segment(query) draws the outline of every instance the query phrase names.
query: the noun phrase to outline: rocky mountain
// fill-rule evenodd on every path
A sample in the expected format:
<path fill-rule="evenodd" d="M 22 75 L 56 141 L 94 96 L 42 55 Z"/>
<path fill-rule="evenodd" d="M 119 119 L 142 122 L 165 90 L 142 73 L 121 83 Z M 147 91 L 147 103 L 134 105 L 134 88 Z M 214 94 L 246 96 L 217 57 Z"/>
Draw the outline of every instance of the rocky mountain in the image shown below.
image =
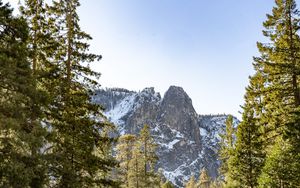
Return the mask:
<path fill-rule="evenodd" d="M 218 172 L 219 163 L 217 159 L 218 143 L 220 139 L 219 134 L 224 131 L 227 115 L 201 115 L 197 114 L 192 104 L 192 100 L 181 87 L 171 86 L 164 95 L 163 97 L 152 88 L 146 88 L 139 92 L 131 91 L 124 89 L 116 88 L 112 89 L 98 90 L 93 98 L 93 102 L 101 104 L 105 107 L 105 114 L 111 122 L 113 122 L 117 127 L 120 135 L 128 133 L 137 134 L 145 123 L 150 126 L 152 134 L 159 145 L 158 151 L 159 161 L 157 167 L 161 169 L 166 178 L 172 182 L 178 187 L 182 187 L 193 173 L 197 178 L 201 169 L 204 167 L 208 169 L 210 177 L 216 177 Z M 234 121 L 237 125 L 238 121 L 235 117 Z"/>

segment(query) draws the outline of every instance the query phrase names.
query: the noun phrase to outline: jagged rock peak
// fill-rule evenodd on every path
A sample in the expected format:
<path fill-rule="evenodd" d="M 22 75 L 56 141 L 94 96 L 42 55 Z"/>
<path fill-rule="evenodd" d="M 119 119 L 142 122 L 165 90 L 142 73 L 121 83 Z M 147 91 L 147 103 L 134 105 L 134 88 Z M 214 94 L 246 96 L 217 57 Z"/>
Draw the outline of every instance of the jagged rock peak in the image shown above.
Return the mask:
<path fill-rule="evenodd" d="M 149 97 L 155 98 L 160 101 L 161 100 L 161 96 L 159 92 L 155 92 L 155 91 L 154 87 L 146 87 L 148 88 L 144 88 L 140 93 L 140 95 L 144 96 Z"/>
<path fill-rule="evenodd" d="M 147 87 L 143 89 L 142 92 L 151 94 L 155 94 L 155 90 L 154 87 Z"/>
<path fill-rule="evenodd" d="M 163 173 L 166 178 L 178 187 L 182 187 L 192 174 L 198 174 L 203 167 L 206 167 L 211 177 L 215 178 L 218 173 L 219 162 L 217 158 L 217 154 L 219 147 L 220 135 L 225 129 L 225 122 L 228 115 L 200 115 L 195 112 L 192 101 L 182 87 L 171 86 L 164 95 L 162 100 L 160 94 L 151 87 L 146 88 L 141 91 L 131 91 L 124 89 L 116 88 L 97 91 L 95 96 L 92 96 L 92 101 L 102 105 L 106 108 L 104 113 L 110 121 L 116 125 L 120 135 L 128 133 L 137 134 L 144 124 L 148 124 L 151 128 L 151 132 L 158 146 L 157 154 L 158 152 L 159 160 L 156 169 L 161 168 Z M 238 119 L 234 119 L 237 125 Z"/>
<path fill-rule="evenodd" d="M 192 104 L 192 100 L 191 99 L 188 95 L 183 89 L 182 87 L 174 86 L 170 86 L 168 90 L 166 92 L 162 101 L 162 105 L 163 109 L 167 109 L 182 108 L 186 109 L 186 112 L 189 113 L 196 113 Z"/>
<path fill-rule="evenodd" d="M 172 85 L 172 86 L 169 87 L 164 96 L 165 97 L 169 97 L 169 95 L 173 95 L 176 94 L 176 96 L 183 98 L 189 98 L 189 97 L 182 87 Z"/>

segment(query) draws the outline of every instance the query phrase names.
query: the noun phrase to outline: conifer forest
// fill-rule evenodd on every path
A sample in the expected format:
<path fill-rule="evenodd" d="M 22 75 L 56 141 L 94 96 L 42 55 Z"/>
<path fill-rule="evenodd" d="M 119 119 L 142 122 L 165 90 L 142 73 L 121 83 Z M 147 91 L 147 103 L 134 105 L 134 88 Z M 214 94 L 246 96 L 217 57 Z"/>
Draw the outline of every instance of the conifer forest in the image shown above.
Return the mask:
<path fill-rule="evenodd" d="M 173 188 L 177 187 L 194 188 L 300 188 L 300 11 L 295 0 L 272 0 L 272 11 L 266 13 L 262 34 L 267 41 L 257 41 L 258 55 L 253 58 L 252 64 L 253 74 L 249 76 L 248 85 L 245 90 L 240 119 L 236 124 L 233 115 L 227 115 L 223 131 L 217 135 L 219 139 L 216 153 L 217 161 L 217 175 L 212 175 L 209 164 L 190 169 L 191 173 L 186 175 L 181 183 L 168 175 L 169 171 L 163 171 L 164 162 L 173 160 L 173 158 L 162 159 L 161 148 L 167 148 L 171 150 L 186 143 L 174 140 L 167 145 L 158 140 L 167 138 L 156 134 L 150 119 L 158 117 L 144 110 L 137 110 L 139 115 L 130 122 L 142 122 L 140 127 L 125 127 L 132 132 L 117 133 L 118 125 L 105 115 L 105 105 L 95 101 L 95 95 L 99 96 L 100 80 L 100 73 L 90 67 L 98 63 L 107 54 L 92 54 L 89 47 L 93 38 L 81 28 L 78 8 L 87 1 L 73 0 L 21 0 L 18 7 L 13 7 L 8 3 L 0 0 L 0 188 L 107 188 L 111 187 L 130 188 Z M 150 111 L 158 111 L 158 107 L 149 105 Z M 197 134 L 187 127 L 181 130 Z M 126 90 L 118 90 L 119 93 L 131 93 Z M 173 133 L 183 140 L 181 133 Z M 120 111 L 125 109 L 127 105 L 122 105 Z M 169 122 L 175 122 L 175 118 L 170 120 L 166 118 Z M 174 108 L 174 113 L 182 111 Z M 162 107 L 168 103 L 163 101 Z M 139 121 L 142 115 L 144 121 Z M 164 113 L 161 118 L 169 114 Z"/>

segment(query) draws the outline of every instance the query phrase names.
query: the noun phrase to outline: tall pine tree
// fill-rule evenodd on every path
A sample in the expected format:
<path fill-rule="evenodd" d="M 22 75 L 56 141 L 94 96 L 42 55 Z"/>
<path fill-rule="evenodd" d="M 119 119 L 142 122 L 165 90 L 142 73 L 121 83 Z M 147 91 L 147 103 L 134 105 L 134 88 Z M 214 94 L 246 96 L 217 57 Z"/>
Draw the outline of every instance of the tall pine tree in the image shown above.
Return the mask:
<path fill-rule="evenodd" d="M 148 125 L 144 125 L 144 126 L 140 132 L 139 139 L 140 144 L 141 148 L 140 148 L 142 156 L 143 165 L 142 166 L 142 180 L 143 186 L 153 187 L 157 187 L 158 184 L 159 186 L 159 178 L 155 172 L 154 169 L 156 163 L 158 159 L 157 155 L 156 154 L 156 148 L 157 146 L 150 132 L 150 128 Z"/>
<path fill-rule="evenodd" d="M 25 4 L 21 9 L 21 11 L 28 21 L 30 29 L 30 58 L 37 82 L 37 86 L 45 90 L 48 95 L 48 105 L 44 109 L 45 117 L 43 121 L 48 130 L 47 142 L 45 151 L 49 168 L 50 184 L 60 187 L 113 186 L 114 184 L 110 177 L 110 172 L 115 163 L 110 153 L 112 140 L 107 133 L 114 127 L 107 122 L 102 114 L 102 108 L 98 105 L 91 103 L 90 97 L 93 93 L 93 89 L 98 87 L 98 83 L 92 78 L 98 78 L 100 74 L 91 70 L 88 65 L 95 60 L 99 60 L 102 56 L 93 54 L 87 52 L 89 48 L 88 40 L 92 39 L 89 35 L 80 29 L 77 8 L 80 5 L 78 0 L 60 0 L 54 1 L 50 4 L 45 4 L 43 0 L 25 0 Z"/>
<path fill-rule="evenodd" d="M 226 176 L 228 179 L 229 175 L 225 175 L 231 172 L 228 170 L 228 166 L 229 160 L 233 153 L 234 149 L 235 140 L 236 130 L 233 124 L 233 116 L 229 115 L 226 120 L 225 124 L 227 125 L 223 134 L 220 134 L 221 139 L 220 144 L 219 154 L 219 158 L 221 162 L 221 165 L 219 171 L 222 177 Z"/>
<path fill-rule="evenodd" d="M 299 88 L 300 60 L 300 39 L 299 35 L 300 15 L 294 0 L 275 0 L 276 4 L 271 13 L 267 15 L 267 21 L 264 22 L 265 29 L 262 33 L 269 39 L 269 43 L 256 43 L 261 55 L 254 58 L 254 67 L 257 73 L 250 80 L 250 85 L 247 90 L 242 123 L 238 127 L 237 142 L 234 165 L 236 174 L 244 178 L 236 178 L 245 185 L 252 187 L 260 186 L 263 187 L 282 187 L 295 185 L 299 180 L 297 166 L 299 166 L 300 121 L 300 92 Z M 264 167 L 262 166 L 264 160 L 266 161 Z M 261 168 L 263 167 L 262 174 L 260 175 Z M 262 157 L 265 153 L 267 157 Z M 248 169 L 248 173 L 243 170 Z M 264 149 L 263 153 L 260 149 Z M 284 165 L 280 163 L 284 161 Z M 294 174 L 290 176 L 286 174 Z M 259 183 L 257 181 L 259 176 Z"/>
<path fill-rule="evenodd" d="M 132 148 L 131 155 L 131 159 L 129 163 L 128 174 L 127 173 L 128 181 L 128 186 L 131 187 L 141 188 L 142 187 L 160 187 L 161 177 L 155 171 L 155 165 L 158 159 L 156 152 L 156 145 L 152 136 L 151 137 L 150 128 L 148 125 L 144 125 L 131 148 Z"/>
<path fill-rule="evenodd" d="M 206 168 L 203 168 L 200 173 L 198 183 L 198 187 L 201 188 L 210 188 L 211 180 L 211 179 L 208 174 L 208 170 L 207 172 Z"/>
<path fill-rule="evenodd" d="M 144 171 L 143 170 L 143 156 L 141 150 L 141 145 L 139 141 L 137 140 L 134 144 L 132 151 L 132 158 L 129 164 L 128 179 L 128 183 L 129 187 L 140 188 L 144 187 L 143 186 L 143 179 L 144 181 L 143 175 Z"/>
<path fill-rule="evenodd" d="M 296 145 L 299 143 L 298 137 L 300 134 L 299 116 L 300 94 L 299 86 L 300 42 L 299 34 L 300 16 L 299 12 L 296 8 L 296 4 L 294 0 L 276 0 L 276 5 L 273 9 L 272 14 L 267 15 L 268 20 L 264 22 L 265 29 L 263 33 L 271 42 L 266 44 L 260 43 L 257 46 L 262 56 L 254 58 L 255 62 L 254 64 L 256 71 L 260 72 L 265 79 L 263 89 L 260 94 L 264 101 L 264 115 L 267 120 L 265 123 L 269 134 L 268 139 L 278 136 L 283 136 L 294 141 Z"/>
<path fill-rule="evenodd" d="M 1 42 L 0 53 L 0 133 L 1 137 L 0 142 L 0 151 L 1 155 L 0 162 L 0 187 L 42 187 L 47 180 L 45 173 L 45 163 L 40 152 L 43 146 L 45 130 L 42 126 L 39 120 L 41 113 L 41 106 L 43 99 L 43 93 L 36 88 L 32 70 L 28 60 L 29 56 L 29 51 L 27 47 L 28 37 L 28 26 L 23 18 L 16 18 L 12 16 L 12 9 L 5 5 L 0 0 L 0 40 Z"/>
<path fill-rule="evenodd" d="M 35 87 L 44 92 L 43 106 L 41 115 L 37 118 L 42 123 L 44 128 L 47 129 L 47 133 L 44 137 L 45 141 L 41 154 L 42 158 L 45 163 L 44 168 L 46 168 L 44 174 L 49 177 L 49 171 L 51 168 L 52 160 L 50 152 L 52 145 L 52 134 L 51 132 L 54 119 L 60 116 L 56 114 L 60 96 L 60 85 L 59 85 L 63 71 L 59 69 L 59 65 L 53 62 L 59 44 L 55 39 L 54 35 L 58 30 L 55 24 L 55 21 L 53 15 L 51 15 L 49 7 L 43 0 L 25 0 L 19 2 L 21 3 L 20 10 L 21 15 L 25 18 L 29 28 L 28 47 L 29 51 L 29 55 L 28 59 L 31 64 L 33 76 L 35 83 Z M 49 186 L 49 181 L 44 183 Z"/>
<path fill-rule="evenodd" d="M 294 0 L 275 0 L 276 6 L 273 8 L 272 13 L 267 15 L 267 19 L 264 23 L 265 30 L 262 32 L 271 42 L 266 44 L 260 43 L 257 46 L 262 56 L 254 58 L 254 65 L 258 75 L 260 73 L 263 82 L 259 84 L 261 88 L 255 94 L 261 101 L 254 101 L 252 107 L 260 107 L 260 109 L 254 108 L 257 119 L 259 119 L 260 129 L 263 130 L 263 139 L 266 152 L 266 164 L 260 182 L 269 182 L 266 180 L 264 181 L 262 177 L 269 179 L 278 179 L 278 174 L 289 174 L 291 169 L 298 169 L 294 166 L 299 166 L 300 152 L 299 147 L 300 139 L 300 92 L 299 88 L 300 60 L 300 39 L 299 35 L 300 15 Z M 284 182 L 288 185 L 298 181 L 298 176 L 281 176 L 280 182 Z M 279 168 L 277 161 L 281 161 L 283 156 L 293 156 L 292 160 L 286 160 L 284 166 L 287 168 Z M 289 146 L 288 149 L 277 150 L 279 146 Z M 268 169 L 279 170 L 276 172 L 268 172 Z M 297 170 L 291 174 L 300 174 Z"/>
<path fill-rule="evenodd" d="M 136 136 L 129 134 L 125 134 L 118 139 L 118 143 L 116 147 L 117 151 L 116 157 L 119 162 L 118 175 L 122 184 L 121 186 L 124 187 L 128 188 L 129 186 L 129 176 L 130 166 L 130 162 L 133 158 L 133 154 L 132 150 L 133 150 L 136 139 Z"/>
<path fill-rule="evenodd" d="M 86 41 L 92 39 L 88 34 L 82 31 L 79 25 L 79 18 L 77 12 L 77 7 L 81 5 L 78 0 L 62 0 L 58 1 L 53 1 L 53 6 L 49 9 L 55 19 L 56 24 L 59 29 L 55 34 L 59 44 L 54 61 L 62 71 L 61 81 L 59 85 L 60 92 L 58 93 L 60 101 L 56 106 L 57 110 L 56 116 L 52 124 L 53 128 L 52 132 L 54 135 L 52 151 L 53 156 L 56 160 L 52 166 L 52 175 L 56 178 L 56 182 L 59 187 L 109 186 L 115 185 L 109 177 L 110 172 L 115 163 L 111 156 L 109 150 L 111 145 L 112 139 L 107 136 L 109 134 L 101 134 L 112 126 L 105 122 L 105 119 L 101 113 L 102 110 L 100 106 L 92 103 L 89 97 L 93 94 L 92 89 L 97 87 L 98 83 L 91 77 L 99 78 L 99 73 L 92 71 L 89 67 L 89 63 L 101 59 L 100 55 L 88 53 L 89 45 Z"/>
<path fill-rule="evenodd" d="M 243 108 L 244 110 L 242 118 L 242 122 L 238 125 L 237 132 L 237 139 L 235 148 L 229 161 L 229 172 L 230 170 L 229 178 L 236 182 L 229 182 L 229 184 L 237 184 L 243 187 L 248 187 L 252 188 L 257 187 L 258 183 L 257 181 L 264 163 L 264 159 L 265 155 L 263 150 L 263 146 L 262 133 L 258 119 L 257 114 L 255 114 L 255 109 L 252 104 L 255 103 L 256 98 L 252 98 L 251 91 L 255 90 L 256 86 L 254 81 L 253 83 L 252 80 L 256 80 L 257 74 L 250 80 L 250 85 L 247 89 L 247 92 L 245 96 L 245 104 Z"/>

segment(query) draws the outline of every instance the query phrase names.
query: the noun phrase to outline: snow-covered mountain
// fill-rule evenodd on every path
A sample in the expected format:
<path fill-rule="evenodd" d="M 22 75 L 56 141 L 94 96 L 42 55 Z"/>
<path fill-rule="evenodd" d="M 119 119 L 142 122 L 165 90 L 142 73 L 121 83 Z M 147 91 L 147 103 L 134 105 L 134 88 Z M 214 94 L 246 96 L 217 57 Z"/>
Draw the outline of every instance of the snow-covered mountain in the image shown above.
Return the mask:
<path fill-rule="evenodd" d="M 219 164 L 217 159 L 218 143 L 220 139 L 219 135 L 225 128 L 225 122 L 228 115 L 201 115 L 197 114 L 193 107 L 191 99 L 181 87 L 171 86 L 162 98 L 160 94 L 154 91 L 154 88 L 146 88 L 140 92 L 131 91 L 124 89 L 116 88 L 112 89 L 98 90 L 93 98 L 93 101 L 102 105 L 105 107 L 105 114 L 111 122 L 116 125 L 120 135 L 130 133 L 134 134 L 138 133 L 145 123 L 150 126 L 152 134 L 159 145 L 158 152 L 159 160 L 157 168 L 161 168 L 165 177 L 179 187 L 183 187 L 183 185 L 193 173 L 197 177 L 204 166 L 209 172 L 210 176 L 216 177 Z M 238 121 L 235 117 L 234 121 L 237 125 Z"/>

